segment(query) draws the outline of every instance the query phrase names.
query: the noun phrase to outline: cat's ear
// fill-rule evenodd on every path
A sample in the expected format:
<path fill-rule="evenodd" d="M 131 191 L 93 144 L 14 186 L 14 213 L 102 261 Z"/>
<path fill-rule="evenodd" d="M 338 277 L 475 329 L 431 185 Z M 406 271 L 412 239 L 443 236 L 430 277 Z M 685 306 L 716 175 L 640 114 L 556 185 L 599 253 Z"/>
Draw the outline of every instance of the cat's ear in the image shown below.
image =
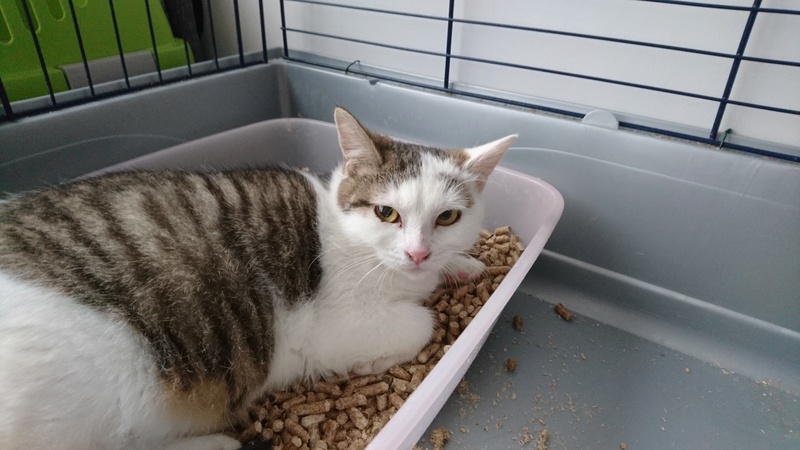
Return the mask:
<path fill-rule="evenodd" d="M 468 159 L 464 164 L 464 168 L 473 174 L 476 178 L 478 189 L 482 191 L 489 176 L 508 149 L 516 140 L 518 135 L 514 134 L 480 146 L 463 150 L 468 154 Z"/>
<path fill-rule="evenodd" d="M 345 161 L 345 170 L 348 176 L 350 176 L 361 173 L 372 173 L 377 172 L 382 162 L 382 158 L 366 129 L 356 120 L 354 116 L 344 109 L 340 107 L 336 107 L 334 111 L 334 118 L 337 129 L 339 142 Z"/>

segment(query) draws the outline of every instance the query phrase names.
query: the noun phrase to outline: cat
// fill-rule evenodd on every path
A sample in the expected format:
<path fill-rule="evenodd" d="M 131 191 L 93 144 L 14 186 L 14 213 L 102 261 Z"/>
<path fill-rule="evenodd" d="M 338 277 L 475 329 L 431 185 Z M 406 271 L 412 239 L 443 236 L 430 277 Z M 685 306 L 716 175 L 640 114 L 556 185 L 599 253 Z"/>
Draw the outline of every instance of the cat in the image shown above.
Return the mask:
<path fill-rule="evenodd" d="M 0 205 L 0 449 L 236 449 L 240 443 L 220 432 L 245 419 L 248 406 L 261 395 L 300 380 L 311 380 L 335 375 L 379 373 L 413 358 L 431 338 L 434 317 L 422 303 L 444 278 L 461 280 L 479 275 L 485 267 L 466 253 L 477 238 L 484 218 L 482 192 L 489 176 L 517 135 L 469 149 L 444 150 L 403 142 L 367 130 L 347 111 L 339 107 L 333 112 L 344 162 L 325 177 L 284 167 L 205 172 L 175 171 L 135 171 L 111 173 L 9 198 Z"/>

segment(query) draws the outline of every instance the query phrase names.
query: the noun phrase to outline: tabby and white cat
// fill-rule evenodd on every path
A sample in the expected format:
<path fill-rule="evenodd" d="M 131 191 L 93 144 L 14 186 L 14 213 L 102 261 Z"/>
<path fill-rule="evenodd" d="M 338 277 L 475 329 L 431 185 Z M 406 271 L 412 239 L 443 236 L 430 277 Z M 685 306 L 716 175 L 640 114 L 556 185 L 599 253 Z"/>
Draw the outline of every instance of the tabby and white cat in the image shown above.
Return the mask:
<path fill-rule="evenodd" d="M 0 204 L 0 449 L 238 448 L 239 442 L 218 432 L 244 419 L 248 405 L 265 392 L 296 381 L 352 372 L 363 374 L 381 372 L 416 355 L 432 336 L 433 315 L 421 304 L 445 275 L 463 278 L 481 273 L 483 265 L 465 254 L 479 233 L 483 216 L 482 192 L 487 178 L 516 136 L 466 150 L 441 150 L 398 141 L 366 130 L 346 111 L 338 107 L 335 116 L 344 162 L 327 178 L 285 168 L 215 172 L 119 172 L 14 197 Z"/>

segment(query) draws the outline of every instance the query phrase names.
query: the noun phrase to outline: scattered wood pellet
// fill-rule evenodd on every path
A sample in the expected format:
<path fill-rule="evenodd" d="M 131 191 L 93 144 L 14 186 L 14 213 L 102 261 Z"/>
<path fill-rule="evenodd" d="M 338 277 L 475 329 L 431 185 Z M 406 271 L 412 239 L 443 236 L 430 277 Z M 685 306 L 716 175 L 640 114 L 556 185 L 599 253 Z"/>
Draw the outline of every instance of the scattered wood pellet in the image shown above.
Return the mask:
<path fill-rule="evenodd" d="M 384 394 L 383 395 L 379 395 L 376 399 L 377 407 L 379 411 L 383 411 L 387 409 L 388 405 L 388 395 Z"/>
<path fill-rule="evenodd" d="M 532 442 L 534 438 L 533 434 L 531 434 L 529 429 L 527 428 L 529 427 L 523 427 L 522 432 L 518 441 L 522 447 L 526 446 L 531 442 Z"/>
<path fill-rule="evenodd" d="M 481 302 L 485 303 L 489 299 L 490 295 L 488 288 L 484 285 L 479 285 L 476 289 L 476 293 Z"/>
<path fill-rule="evenodd" d="M 429 440 L 433 446 L 434 450 L 442 450 L 445 444 L 450 438 L 452 434 L 449 429 L 444 428 L 440 427 L 433 430 L 432 429 Z"/>
<path fill-rule="evenodd" d="M 395 393 L 399 393 L 401 394 L 406 393 L 410 393 L 411 389 L 410 385 L 410 381 L 408 381 L 401 379 L 395 379 L 392 383 L 392 388 Z"/>
<path fill-rule="evenodd" d="M 354 394 L 347 397 L 342 397 L 336 400 L 335 405 L 337 410 L 346 410 L 356 406 L 365 406 L 368 402 L 367 397 L 363 394 Z"/>
<path fill-rule="evenodd" d="M 436 322 L 431 340 L 412 361 L 394 366 L 384 374 L 360 376 L 337 375 L 314 383 L 297 383 L 285 390 L 272 393 L 253 404 L 250 413 L 251 421 L 247 427 L 238 431 L 238 438 L 244 444 L 265 440 L 271 442 L 275 450 L 324 450 L 345 449 L 362 450 L 404 404 L 409 395 L 415 390 L 486 303 L 520 256 L 524 248 L 508 226 L 492 231 L 483 230 L 474 248 L 468 252 L 486 265 L 487 269 L 478 279 L 453 285 L 446 283 L 437 288 L 424 304 L 431 309 Z M 430 434 L 434 448 L 441 449 L 452 434 L 447 429 L 437 429 Z M 514 327 L 521 331 L 523 320 L 514 318 Z M 509 364 L 516 368 L 516 361 L 509 357 Z M 477 400 L 476 394 L 469 394 Z"/>
<path fill-rule="evenodd" d="M 326 420 L 326 416 L 323 414 L 318 414 L 316 415 L 311 415 L 301 418 L 300 423 L 304 428 L 308 428 L 313 425 L 318 424 Z"/>
<path fill-rule="evenodd" d="M 415 371 L 409 383 L 409 385 L 412 389 L 416 389 L 422 382 L 427 372 L 423 369 L 424 370 L 419 370 Z"/>
<path fill-rule="evenodd" d="M 393 393 L 389 395 L 389 400 L 394 407 L 398 409 L 404 404 L 404 400 L 398 393 L 394 392 Z"/>
<path fill-rule="evenodd" d="M 308 441 L 309 437 L 308 431 L 296 421 L 291 419 L 287 419 L 284 424 L 284 430 L 288 431 L 292 435 L 300 438 L 303 442 Z"/>
<path fill-rule="evenodd" d="M 487 267 L 486 269 L 486 273 L 490 275 L 495 276 L 502 274 L 507 274 L 511 269 L 511 267 L 506 265 L 503 265 L 499 266 L 495 266 Z"/>
<path fill-rule="evenodd" d="M 379 376 L 373 375 L 363 375 L 363 376 L 352 378 L 348 384 L 353 386 L 357 388 L 363 386 L 374 383 L 380 380 Z"/>
<path fill-rule="evenodd" d="M 468 284 L 461 287 L 453 293 L 453 298 L 458 299 L 464 298 L 467 294 L 474 286 L 472 286 L 472 282 Z"/>
<path fill-rule="evenodd" d="M 328 419 L 322 426 L 322 434 L 321 438 L 330 445 L 334 443 L 340 425 L 336 420 Z"/>
<path fill-rule="evenodd" d="M 516 330 L 521 331 L 523 330 L 523 320 L 521 316 L 517 314 L 518 315 L 514 315 L 512 322 L 513 326 Z"/>
<path fill-rule="evenodd" d="M 330 399 L 317 402 L 293 405 L 289 410 L 293 413 L 299 416 L 309 415 L 314 414 L 321 414 L 330 411 L 333 403 Z"/>
<path fill-rule="evenodd" d="M 330 382 L 321 381 L 314 384 L 313 390 L 317 392 L 333 396 L 337 396 L 341 395 L 341 388 L 337 384 Z"/>
<path fill-rule="evenodd" d="M 367 397 L 372 397 L 388 392 L 389 388 L 388 384 L 384 382 L 377 383 L 371 384 L 356 388 L 356 394 L 362 394 Z"/>
<path fill-rule="evenodd" d="M 247 440 L 247 441 L 255 439 L 258 435 L 258 434 L 252 426 L 243 431 L 238 439 L 243 440 Z"/>
<path fill-rule="evenodd" d="M 396 378 L 399 378 L 408 381 L 411 379 L 411 375 L 406 369 L 401 366 L 394 366 L 389 369 L 389 373 Z"/>
<path fill-rule="evenodd" d="M 509 235 L 511 234 L 512 230 L 510 226 L 504 226 L 502 227 L 496 228 L 494 232 L 494 235 L 498 236 Z"/>
<path fill-rule="evenodd" d="M 627 450 L 627 446 L 625 442 L 621 442 L 619 448 L 620 446 L 620 450 Z"/>
<path fill-rule="evenodd" d="M 298 450 L 303 444 L 302 439 L 296 436 L 292 436 L 288 441 L 285 447 L 285 449 L 290 450 Z"/>
<path fill-rule="evenodd" d="M 359 409 L 352 407 L 347 410 L 347 414 L 354 424 L 359 430 L 363 430 L 367 427 L 369 423 L 367 419 L 363 413 Z"/>
<path fill-rule="evenodd" d="M 460 327 L 457 321 L 451 321 L 448 325 L 448 333 L 452 335 L 458 335 L 460 331 Z M 420 362 L 424 362 L 426 361 L 422 361 Z M 438 352 L 438 347 L 437 350 Z"/>
<path fill-rule="evenodd" d="M 296 396 L 294 396 L 288 400 L 283 402 L 281 407 L 285 410 L 292 408 L 293 406 L 302 404 L 306 402 L 306 398 L 303 396 L 294 395 Z"/>
<path fill-rule="evenodd" d="M 559 303 L 555 306 L 554 310 L 562 319 L 566 321 L 570 321 L 574 318 L 574 314 L 569 310 L 563 305 L 563 304 Z"/>
<path fill-rule="evenodd" d="M 430 344 L 426 347 L 418 354 L 417 359 L 420 363 L 427 363 L 431 358 L 440 348 L 440 344 L 435 342 Z"/>
<path fill-rule="evenodd" d="M 508 358 L 507 360 L 506 367 L 509 372 L 514 372 L 518 364 L 516 359 L 512 358 Z"/>

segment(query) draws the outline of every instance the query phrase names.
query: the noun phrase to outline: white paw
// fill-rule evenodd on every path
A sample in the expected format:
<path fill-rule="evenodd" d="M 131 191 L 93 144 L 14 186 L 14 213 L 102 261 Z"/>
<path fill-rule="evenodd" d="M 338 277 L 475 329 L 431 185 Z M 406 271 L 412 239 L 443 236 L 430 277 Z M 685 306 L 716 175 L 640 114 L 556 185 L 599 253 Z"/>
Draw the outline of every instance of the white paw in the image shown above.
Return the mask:
<path fill-rule="evenodd" d="M 483 273 L 486 267 L 485 264 L 477 259 L 467 255 L 457 255 L 446 265 L 443 271 L 444 281 L 449 284 L 469 281 L 478 277 Z"/>
<path fill-rule="evenodd" d="M 222 434 L 209 435 L 185 438 L 176 441 L 169 445 L 166 450 L 235 450 L 241 448 L 241 443 L 237 440 Z"/>
<path fill-rule="evenodd" d="M 373 361 L 368 361 L 370 362 L 365 362 L 357 364 L 353 367 L 352 372 L 358 375 L 368 375 L 373 373 Z"/>
<path fill-rule="evenodd" d="M 353 372 L 358 375 L 363 375 L 378 374 L 386 372 L 390 368 L 395 365 L 401 363 L 411 360 L 414 357 L 405 357 L 397 355 L 393 356 L 380 357 L 375 360 L 354 365 Z"/>

